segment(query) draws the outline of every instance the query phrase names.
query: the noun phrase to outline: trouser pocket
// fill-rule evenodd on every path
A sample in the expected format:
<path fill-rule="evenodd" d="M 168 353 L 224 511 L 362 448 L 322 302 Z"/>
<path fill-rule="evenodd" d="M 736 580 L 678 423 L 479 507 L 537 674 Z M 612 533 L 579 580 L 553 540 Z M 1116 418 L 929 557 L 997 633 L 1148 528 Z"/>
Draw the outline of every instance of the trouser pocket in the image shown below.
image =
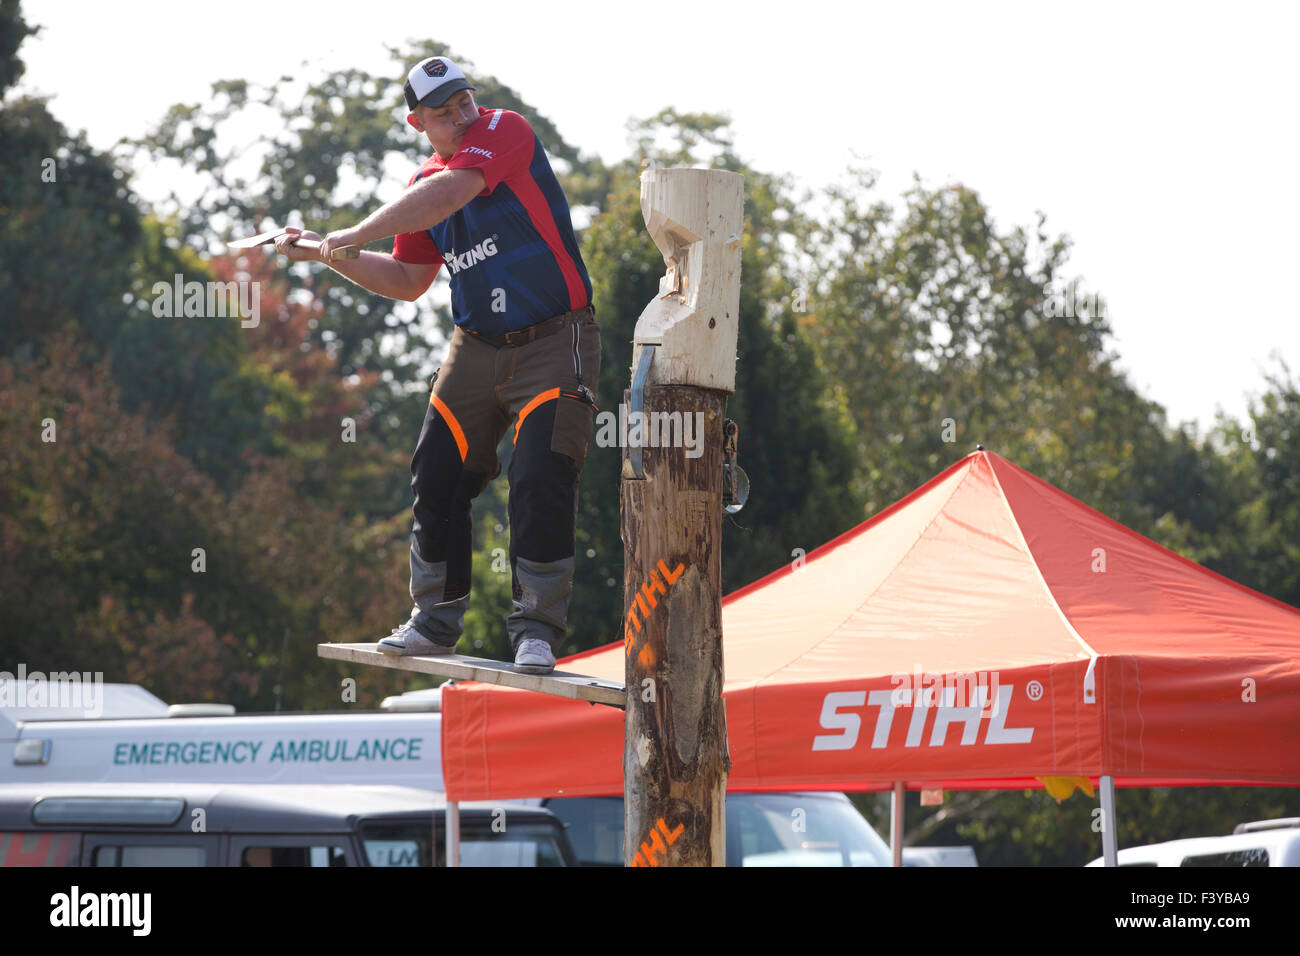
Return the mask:
<path fill-rule="evenodd" d="M 594 405 L 588 397 L 581 392 L 561 391 L 557 399 L 550 447 L 552 451 L 569 457 L 574 463 L 575 470 L 580 471 L 584 465 L 593 429 Z"/>

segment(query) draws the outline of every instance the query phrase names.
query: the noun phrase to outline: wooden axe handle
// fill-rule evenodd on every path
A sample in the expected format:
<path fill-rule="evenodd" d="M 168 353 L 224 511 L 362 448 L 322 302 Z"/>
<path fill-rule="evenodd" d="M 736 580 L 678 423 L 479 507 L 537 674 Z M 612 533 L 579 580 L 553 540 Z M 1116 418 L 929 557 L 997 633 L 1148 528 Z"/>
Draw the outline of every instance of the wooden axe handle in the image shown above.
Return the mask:
<path fill-rule="evenodd" d="M 360 254 L 360 247 L 353 245 L 333 249 L 329 258 L 333 261 L 348 259 L 358 259 Z M 320 241 L 300 239 L 293 244 L 309 250 L 320 250 Z"/>

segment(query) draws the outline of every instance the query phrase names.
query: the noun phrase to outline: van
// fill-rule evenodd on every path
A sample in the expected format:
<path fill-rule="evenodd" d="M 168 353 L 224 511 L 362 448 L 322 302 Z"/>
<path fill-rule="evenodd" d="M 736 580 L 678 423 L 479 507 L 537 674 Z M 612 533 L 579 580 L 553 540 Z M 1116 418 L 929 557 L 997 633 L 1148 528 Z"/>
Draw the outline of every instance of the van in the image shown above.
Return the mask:
<path fill-rule="evenodd" d="M 41 706 L 0 706 L 0 785 L 67 782 L 396 785 L 441 792 L 441 715 L 436 709 L 239 715 L 228 705 L 169 705 L 138 685 L 103 684 L 97 691 L 95 710 Z M 22 703 L 30 697 L 20 681 L 5 697 Z"/>
<path fill-rule="evenodd" d="M 1288 818 L 1239 824 L 1232 835 L 1183 839 L 1145 846 L 1118 850 L 1117 863 L 1122 867 L 1300 867 L 1300 818 Z M 1097 858 L 1088 863 L 1088 867 L 1104 866 L 1104 858 Z"/>
<path fill-rule="evenodd" d="M 72 784 L 0 786 L 0 866 L 72 866 L 97 867 L 180 866 L 403 867 L 445 865 L 445 800 L 427 791 L 394 786 L 195 784 Z M 545 809 L 514 804 L 467 803 L 460 807 L 460 858 L 464 866 L 574 866 L 577 862 L 560 822 Z"/>

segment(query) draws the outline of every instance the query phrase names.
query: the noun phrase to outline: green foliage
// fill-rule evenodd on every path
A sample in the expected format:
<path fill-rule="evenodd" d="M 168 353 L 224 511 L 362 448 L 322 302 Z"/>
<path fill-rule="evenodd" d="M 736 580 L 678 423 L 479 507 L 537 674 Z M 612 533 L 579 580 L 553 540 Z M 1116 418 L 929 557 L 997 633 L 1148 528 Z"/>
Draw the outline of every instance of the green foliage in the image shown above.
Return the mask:
<path fill-rule="evenodd" d="M 1240 569 L 1259 589 L 1292 605 L 1300 605 L 1300 387 L 1284 365 L 1282 372 L 1269 378 L 1271 387 L 1251 409 L 1254 435 L 1246 465 L 1254 471 L 1252 484 L 1257 490 L 1245 506 L 1243 540 L 1250 541 L 1249 568 Z"/>
<path fill-rule="evenodd" d="M 0 112 L 0 302 L 4 302 L 4 320 L 0 325 L 0 354 L 36 354 L 42 337 L 60 329 L 77 328 L 90 346 L 104 346 L 121 323 L 121 297 L 128 284 L 134 246 L 140 237 L 139 215 L 128 192 L 125 173 L 108 158 L 92 150 L 81 137 L 72 137 L 49 113 L 42 100 L 20 97 L 8 100 Z"/>
<path fill-rule="evenodd" d="M 0 479 L 0 626 L 6 659 L 27 661 L 32 668 L 98 670 L 116 679 L 142 683 L 166 698 L 229 700 L 244 709 L 270 709 L 278 699 L 296 707 L 338 700 L 314 660 L 317 640 L 367 639 L 402 611 L 403 600 L 376 601 L 385 581 L 398 579 L 405 557 L 390 529 L 374 528 L 298 497 L 292 467 L 285 459 L 254 462 L 243 482 L 229 495 L 173 449 L 169 430 L 123 409 L 106 360 L 88 368 L 79 366 L 75 341 L 65 335 L 51 340 L 47 356 L 35 364 L 0 360 L 0 431 L 7 439 Z M 285 686 L 277 696 L 273 686 L 288 632 Z"/>
<path fill-rule="evenodd" d="M 1248 421 L 1221 420 L 1217 429 L 1192 453 L 1206 477 L 1205 486 L 1194 490 L 1202 509 L 1208 513 L 1193 539 L 1194 557 L 1223 574 L 1293 606 L 1300 606 L 1300 385 L 1287 365 L 1279 359 L 1278 367 L 1266 374 L 1268 389 L 1251 402 Z"/>
<path fill-rule="evenodd" d="M 24 71 L 24 65 L 17 55 L 17 51 L 26 37 L 36 34 L 39 30 L 25 22 L 21 14 L 19 0 L 0 0 L 0 99 L 20 79 Z"/>
<path fill-rule="evenodd" d="M 213 267 L 174 241 L 174 230 L 148 217 L 143 223 L 144 233 L 133 267 L 133 294 L 122 310 L 123 317 L 109 345 L 115 357 L 114 376 L 122 391 L 122 404 L 129 410 L 142 409 L 169 420 L 174 430 L 176 450 L 227 489 L 244 470 L 247 455 L 271 453 L 284 416 L 276 413 L 277 406 L 297 398 L 291 384 L 274 378 L 270 370 L 252 361 L 247 336 L 238 323 L 213 316 L 156 315 L 160 294 L 154 290 L 155 281 L 168 302 L 177 274 L 185 282 L 214 280 Z"/>

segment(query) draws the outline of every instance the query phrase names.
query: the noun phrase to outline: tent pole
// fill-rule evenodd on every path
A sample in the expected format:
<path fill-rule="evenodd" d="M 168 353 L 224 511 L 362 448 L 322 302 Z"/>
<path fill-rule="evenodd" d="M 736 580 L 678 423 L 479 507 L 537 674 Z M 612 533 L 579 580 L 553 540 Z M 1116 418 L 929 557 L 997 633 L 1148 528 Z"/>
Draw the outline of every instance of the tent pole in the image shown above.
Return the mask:
<path fill-rule="evenodd" d="M 1102 776 L 1100 781 L 1101 785 L 1102 830 L 1103 846 L 1103 866 L 1108 867 L 1117 867 L 1117 836 L 1115 828 L 1114 782 L 1112 776 Z"/>
<path fill-rule="evenodd" d="M 892 789 L 891 804 L 891 836 L 892 866 L 897 867 L 902 867 L 903 819 L 904 801 L 905 791 L 903 782 L 895 782 Z"/>
<path fill-rule="evenodd" d="M 446 848 L 447 852 L 446 865 L 450 867 L 457 867 L 461 866 L 460 855 L 460 828 L 459 805 L 458 801 L 448 801 L 446 807 Z"/>

